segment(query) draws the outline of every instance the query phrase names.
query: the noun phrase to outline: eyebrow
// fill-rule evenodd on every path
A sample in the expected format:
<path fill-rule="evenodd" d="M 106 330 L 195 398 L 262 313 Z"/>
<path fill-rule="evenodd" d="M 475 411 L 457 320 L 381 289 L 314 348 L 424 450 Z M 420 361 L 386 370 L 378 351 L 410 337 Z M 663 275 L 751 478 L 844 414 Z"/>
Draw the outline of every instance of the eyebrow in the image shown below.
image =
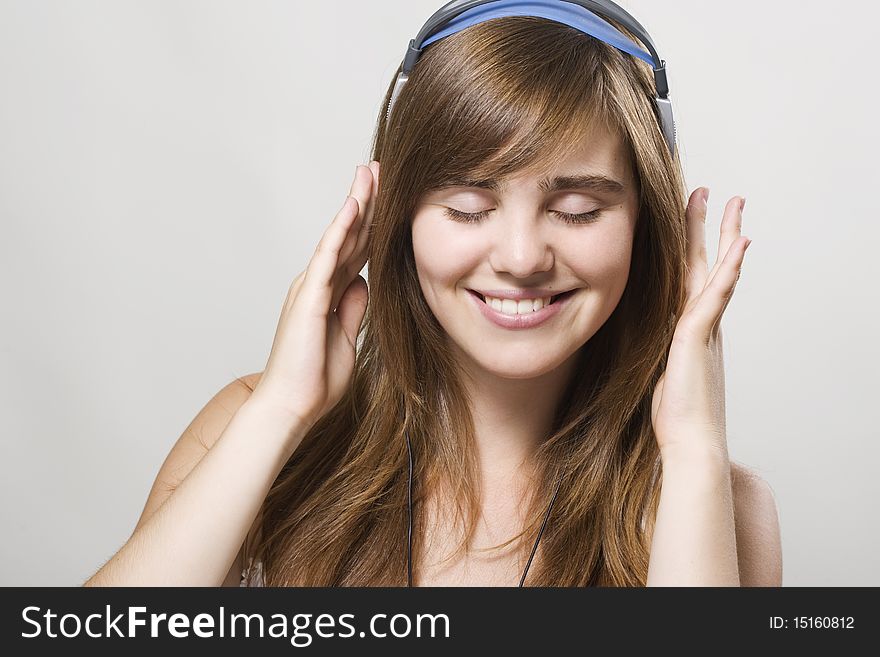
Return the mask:
<path fill-rule="evenodd" d="M 542 179 L 539 183 L 539 189 L 545 193 L 560 191 L 582 190 L 618 194 L 625 191 L 625 186 L 619 181 L 597 174 L 575 174 Z M 499 180 L 492 179 L 479 179 L 464 177 L 455 177 L 444 183 L 441 188 L 454 187 L 473 187 L 487 189 L 498 192 L 500 188 Z"/>

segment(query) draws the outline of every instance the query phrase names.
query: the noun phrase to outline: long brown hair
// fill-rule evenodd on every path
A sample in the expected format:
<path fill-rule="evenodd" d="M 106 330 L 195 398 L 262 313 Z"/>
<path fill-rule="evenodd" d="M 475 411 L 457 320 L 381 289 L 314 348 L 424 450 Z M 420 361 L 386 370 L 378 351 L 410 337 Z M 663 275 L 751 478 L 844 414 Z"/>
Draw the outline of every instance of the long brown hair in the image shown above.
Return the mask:
<path fill-rule="evenodd" d="M 457 504 L 466 534 L 459 551 L 465 548 L 479 514 L 479 473 L 468 401 L 445 334 L 420 293 L 412 248 L 410 220 L 421 194 L 461 175 L 501 178 L 525 170 L 539 170 L 571 151 L 595 125 L 616 132 L 628 149 L 640 199 L 629 280 L 618 306 L 604 325 L 580 348 L 578 371 L 559 402 L 551 434 L 542 442 L 535 458 L 537 478 L 522 533 L 507 542 L 535 536 L 558 480 L 562 484 L 526 583 L 533 586 L 640 586 L 646 583 L 650 538 L 659 495 L 660 458 L 650 420 L 650 397 L 665 365 L 674 327 L 685 300 L 685 189 L 679 159 L 671 157 L 658 127 L 650 66 L 573 28 L 541 18 L 516 16 L 483 22 L 428 46 L 386 121 L 389 87 L 374 136 L 371 158 L 381 162 L 381 177 L 369 247 L 368 280 L 370 295 L 350 390 L 310 431 L 275 480 L 260 512 L 260 539 L 247 550 L 263 562 L 265 583 L 271 586 L 403 586 L 407 581 L 408 431 L 415 457 L 413 564 L 424 546 L 426 524 L 420 509 L 429 492 L 444 489 Z"/>

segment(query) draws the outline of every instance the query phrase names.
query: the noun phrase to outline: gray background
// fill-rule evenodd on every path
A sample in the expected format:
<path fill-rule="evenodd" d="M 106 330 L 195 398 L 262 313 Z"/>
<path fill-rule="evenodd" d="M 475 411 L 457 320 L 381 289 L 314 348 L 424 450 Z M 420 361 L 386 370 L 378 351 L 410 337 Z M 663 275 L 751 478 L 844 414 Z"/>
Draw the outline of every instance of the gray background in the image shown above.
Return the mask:
<path fill-rule="evenodd" d="M 365 162 L 381 98 L 408 42 L 442 0 L 378 0 L 374 2 L 64 1 L 0 1 L 0 397 L 0 585 L 78 585 L 103 564 L 129 537 L 162 459 L 200 407 L 233 377 L 263 369 L 286 290 L 348 192 L 356 164 Z M 730 455 L 760 472 L 775 492 L 781 518 L 785 585 L 879 585 L 878 448 L 875 408 L 878 321 L 876 283 L 878 147 L 876 72 L 869 49 L 879 11 L 867 2 L 837 2 L 833 11 L 816 2 L 742 0 L 734 3 L 622 1 L 647 28 L 668 64 L 689 188 L 707 184 L 712 190 L 707 232 L 710 263 L 714 262 L 723 203 L 734 194 L 747 196 L 743 232 L 754 240 L 724 320 Z"/>

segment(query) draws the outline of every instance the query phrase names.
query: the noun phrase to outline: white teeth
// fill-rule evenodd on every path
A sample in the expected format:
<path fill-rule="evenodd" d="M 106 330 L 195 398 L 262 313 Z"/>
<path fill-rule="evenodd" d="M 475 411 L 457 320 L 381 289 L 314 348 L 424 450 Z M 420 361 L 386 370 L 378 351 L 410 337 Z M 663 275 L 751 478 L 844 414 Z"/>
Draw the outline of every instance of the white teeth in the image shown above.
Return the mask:
<path fill-rule="evenodd" d="M 538 311 L 550 304 L 551 297 L 544 298 L 526 299 L 518 300 L 504 299 L 489 297 L 485 297 L 485 303 L 495 310 L 507 315 L 528 314 Z"/>

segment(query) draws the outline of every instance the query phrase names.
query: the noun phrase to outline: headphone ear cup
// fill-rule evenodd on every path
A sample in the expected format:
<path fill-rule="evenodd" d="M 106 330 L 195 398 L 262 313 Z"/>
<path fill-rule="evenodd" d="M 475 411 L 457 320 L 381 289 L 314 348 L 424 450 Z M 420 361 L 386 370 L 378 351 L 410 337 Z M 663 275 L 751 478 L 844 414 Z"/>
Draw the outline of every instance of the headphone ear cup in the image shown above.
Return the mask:
<path fill-rule="evenodd" d="M 408 81 L 409 75 L 401 71 L 396 78 L 386 115 L 386 123 L 390 118 L 392 109 L 403 88 Z"/>
<path fill-rule="evenodd" d="M 676 145 L 677 131 L 673 114 L 672 101 L 668 98 L 664 98 L 656 97 L 655 102 L 660 120 L 660 125 L 661 131 L 667 143 L 671 157 L 674 158 Z"/>

